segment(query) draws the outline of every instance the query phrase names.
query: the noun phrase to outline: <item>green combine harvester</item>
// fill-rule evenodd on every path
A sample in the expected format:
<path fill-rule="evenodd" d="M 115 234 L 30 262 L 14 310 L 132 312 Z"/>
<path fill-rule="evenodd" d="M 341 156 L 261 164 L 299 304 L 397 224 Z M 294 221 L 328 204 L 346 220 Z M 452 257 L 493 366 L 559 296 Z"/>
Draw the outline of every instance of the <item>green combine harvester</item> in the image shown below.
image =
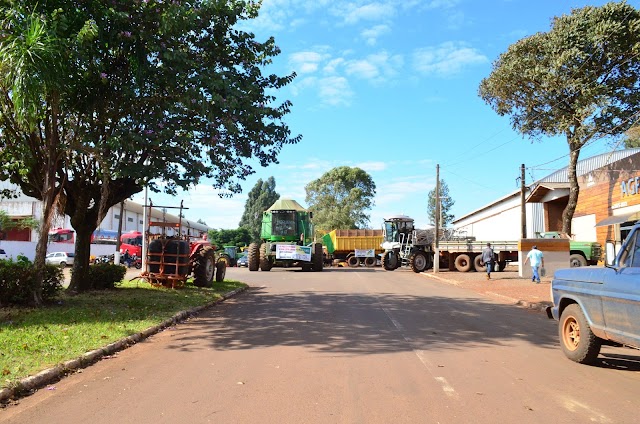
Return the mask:
<path fill-rule="evenodd" d="M 248 267 L 250 271 L 270 271 L 273 266 L 301 266 L 304 271 L 323 271 L 323 254 L 322 243 L 315 243 L 312 220 L 312 213 L 308 211 L 293 199 L 279 199 L 270 208 L 263 212 L 261 234 L 261 243 L 253 243 L 248 246 Z"/>

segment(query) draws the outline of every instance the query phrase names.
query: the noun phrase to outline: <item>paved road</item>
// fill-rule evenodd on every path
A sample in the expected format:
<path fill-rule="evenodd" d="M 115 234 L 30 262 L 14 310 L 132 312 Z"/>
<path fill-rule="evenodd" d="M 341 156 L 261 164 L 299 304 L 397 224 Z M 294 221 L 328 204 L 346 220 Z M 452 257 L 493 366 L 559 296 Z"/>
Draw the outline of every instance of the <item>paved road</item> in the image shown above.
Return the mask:
<path fill-rule="evenodd" d="M 582 366 L 565 359 L 556 342 L 556 325 L 541 314 L 499 303 L 478 294 L 406 271 L 330 269 L 322 273 L 306 273 L 275 268 L 269 273 L 230 268 L 226 277 L 248 281 L 253 288 L 244 294 L 61 381 L 0 412 L 0 422 L 15 423 L 281 423 L 588 423 L 637 423 L 637 397 L 640 392 L 640 357 L 635 350 L 607 348 L 599 366 Z"/>

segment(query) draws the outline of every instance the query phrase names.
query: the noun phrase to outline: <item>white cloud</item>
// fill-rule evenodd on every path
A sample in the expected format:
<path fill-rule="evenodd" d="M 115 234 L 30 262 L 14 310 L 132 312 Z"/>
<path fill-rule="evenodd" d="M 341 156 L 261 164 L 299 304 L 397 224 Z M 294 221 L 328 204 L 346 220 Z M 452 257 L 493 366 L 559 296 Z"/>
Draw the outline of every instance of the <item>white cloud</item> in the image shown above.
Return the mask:
<path fill-rule="evenodd" d="M 378 38 L 390 32 L 390 27 L 387 25 L 377 25 L 370 28 L 366 29 L 361 32 L 362 37 L 368 45 L 372 46 L 376 44 Z"/>
<path fill-rule="evenodd" d="M 369 80 L 376 83 L 380 83 L 397 74 L 398 70 L 403 65 L 403 58 L 399 55 L 392 56 L 383 51 L 375 54 L 369 55 L 363 59 L 345 61 L 345 72 L 349 75 L 353 75 L 359 78 Z"/>
<path fill-rule="evenodd" d="M 415 69 L 421 73 L 446 77 L 459 74 L 465 67 L 489 62 L 488 58 L 475 49 L 467 46 L 463 43 L 446 42 L 436 47 L 427 47 L 415 50 L 413 57 Z"/>
<path fill-rule="evenodd" d="M 362 169 L 367 172 L 380 171 L 384 171 L 387 167 L 387 163 L 383 162 L 362 162 L 364 163 L 356 164 L 355 166 Z"/>
<path fill-rule="evenodd" d="M 346 78 L 337 76 L 329 76 L 319 80 L 319 96 L 324 104 L 335 106 L 340 105 L 349 105 L 350 101 L 353 96 L 353 92 L 350 87 L 348 80 Z"/>
<path fill-rule="evenodd" d="M 354 24 L 363 21 L 377 21 L 387 19 L 395 14 L 395 10 L 392 4 L 388 3 L 376 3 L 371 3 L 360 6 L 356 6 L 352 4 L 345 4 L 341 14 L 344 18 L 344 22 L 348 24 Z"/>
<path fill-rule="evenodd" d="M 318 52 L 310 51 L 304 51 L 291 54 L 289 58 L 289 64 L 293 70 L 300 74 L 308 73 L 312 73 L 318 70 L 319 64 L 325 59 L 325 55 Z"/>

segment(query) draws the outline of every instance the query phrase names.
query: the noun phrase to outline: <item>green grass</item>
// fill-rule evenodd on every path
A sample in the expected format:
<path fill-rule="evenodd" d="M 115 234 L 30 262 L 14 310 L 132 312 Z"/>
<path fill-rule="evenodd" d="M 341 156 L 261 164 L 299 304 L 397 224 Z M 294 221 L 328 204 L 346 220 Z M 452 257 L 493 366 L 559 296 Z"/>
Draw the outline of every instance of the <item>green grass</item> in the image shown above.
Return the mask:
<path fill-rule="evenodd" d="M 114 290 L 90 292 L 75 296 L 70 296 L 63 293 L 56 304 L 37 309 L 19 308 L 0 308 L 0 387 L 9 387 L 23 378 L 65 361 L 76 358 L 89 351 L 99 348 L 163 322 L 179 312 L 220 299 L 223 294 L 247 285 L 236 281 L 225 281 L 221 283 L 214 283 L 214 288 L 199 288 L 188 285 L 180 289 L 155 288 L 146 283 L 126 282 Z"/>

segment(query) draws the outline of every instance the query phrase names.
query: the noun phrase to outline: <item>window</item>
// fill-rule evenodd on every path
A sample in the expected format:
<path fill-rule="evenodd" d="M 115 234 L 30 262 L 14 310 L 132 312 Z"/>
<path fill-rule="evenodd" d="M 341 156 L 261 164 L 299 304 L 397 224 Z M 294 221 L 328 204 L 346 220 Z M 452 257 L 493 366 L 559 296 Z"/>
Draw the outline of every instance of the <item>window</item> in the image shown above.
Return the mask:
<path fill-rule="evenodd" d="M 131 217 L 130 217 L 126 220 L 129 222 L 133 222 L 133 218 Z"/>
<path fill-rule="evenodd" d="M 143 220 L 139 220 L 139 224 L 143 224 Z"/>
<path fill-rule="evenodd" d="M 120 219 L 120 215 L 118 214 L 114 214 L 114 219 Z"/>

